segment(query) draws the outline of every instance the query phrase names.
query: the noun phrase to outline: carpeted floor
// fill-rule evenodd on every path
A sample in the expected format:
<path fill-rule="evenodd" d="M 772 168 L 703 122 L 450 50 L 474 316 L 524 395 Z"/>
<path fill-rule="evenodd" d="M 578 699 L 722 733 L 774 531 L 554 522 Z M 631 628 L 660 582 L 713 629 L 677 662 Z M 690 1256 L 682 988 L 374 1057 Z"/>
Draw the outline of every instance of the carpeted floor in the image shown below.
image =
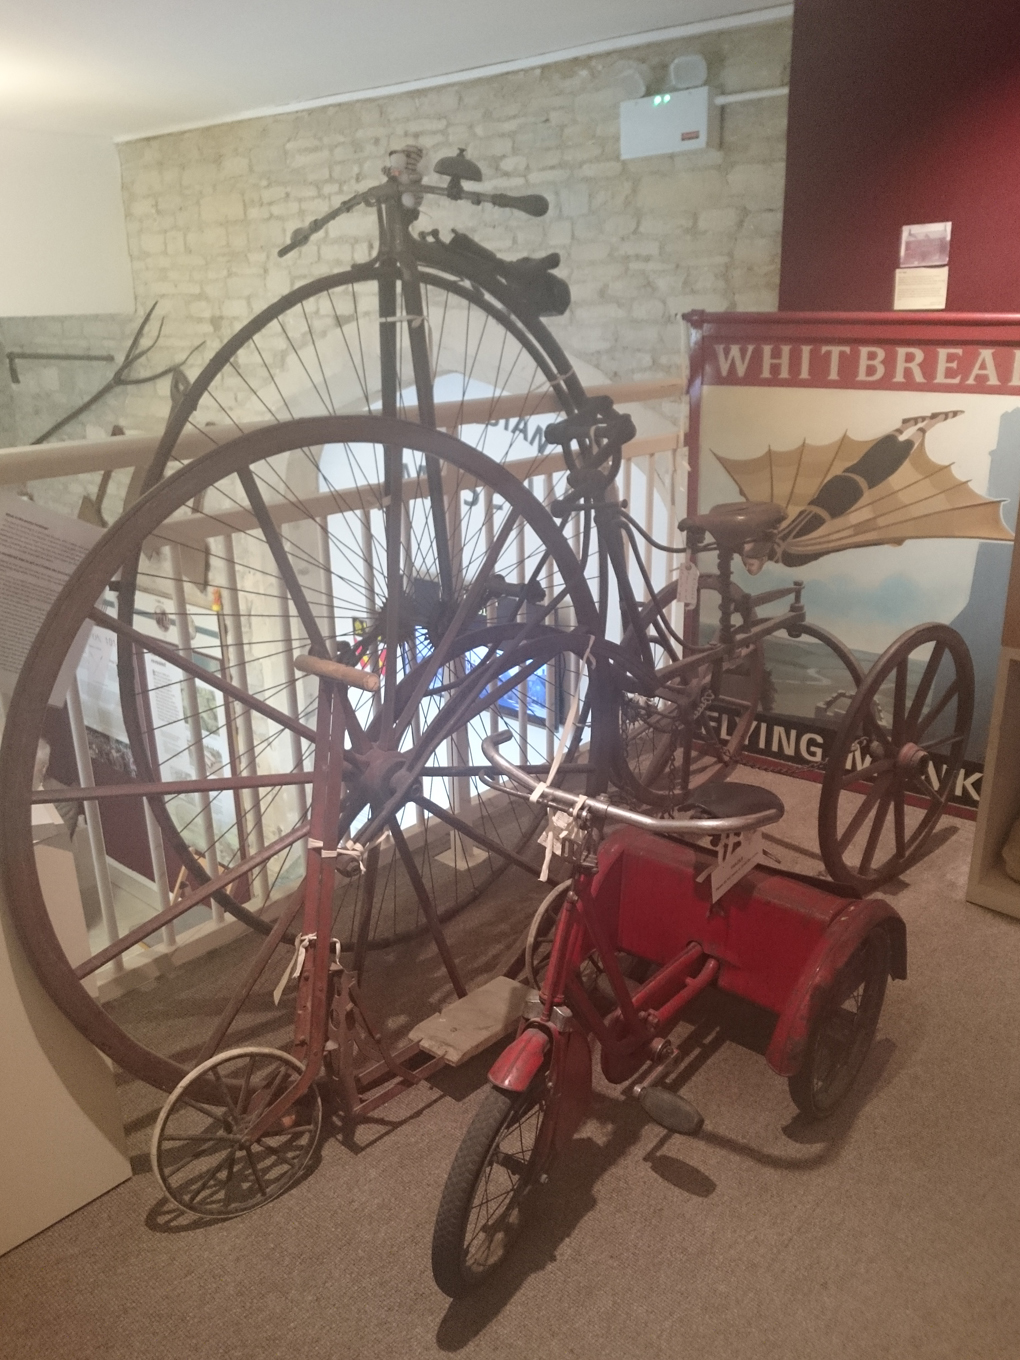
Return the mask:
<path fill-rule="evenodd" d="M 889 988 L 877 1039 L 855 1090 L 840 1113 L 813 1127 L 796 1116 L 785 1085 L 763 1062 L 760 1017 L 716 1002 L 689 1032 L 685 1092 L 707 1116 L 697 1141 L 667 1134 L 612 1088 L 599 1089 L 593 1113 L 541 1193 L 531 1228 L 496 1283 L 465 1302 L 452 1304 L 433 1287 L 428 1244 L 438 1197 L 453 1154 L 478 1102 L 491 1053 L 394 1102 L 351 1137 L 330 1136 L 314 1173 L 282 1199 L 237 1221 L 219 1224 L 190 1220 L 161 1199 L 144 1157 L 157 1097 L 124 1087 L 139 1175 L 0 1260 L 0 1352 L 10 1360 L 278 1359 L 285 1356 L 369 1360 L 457 1353 L 467 1357 L 610 1357 L 775 1360 L 992 1360 L 1020 1355 L 1020 1160 L 1017 1137 L 1020 1097 L 1020 923 L 963 902 L 972 827 L 947 818 L 928 857 L 886 890 L 908 922 L 910 978 Z M 790 812 L 769 844 L 789 867 L 810 868 L 816 785 L 760 775 L 784 794 Z M 526 892 L 513 905 L 526 915 Z"/>

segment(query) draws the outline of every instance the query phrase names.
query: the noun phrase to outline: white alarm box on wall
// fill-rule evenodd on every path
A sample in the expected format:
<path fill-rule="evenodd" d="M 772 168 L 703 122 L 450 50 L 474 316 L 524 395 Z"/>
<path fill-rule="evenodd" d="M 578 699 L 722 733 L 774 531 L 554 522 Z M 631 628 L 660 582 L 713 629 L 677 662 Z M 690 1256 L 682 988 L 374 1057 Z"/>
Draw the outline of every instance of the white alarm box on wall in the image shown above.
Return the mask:
<path fill-rule="evenodd" d="M 714 90 L 706 85 L 622 102 L 620 106 L 620 129 L 621 159 L 628 159 L 698 150 L 719 146 L 719 109 L 715 102 Z"/>

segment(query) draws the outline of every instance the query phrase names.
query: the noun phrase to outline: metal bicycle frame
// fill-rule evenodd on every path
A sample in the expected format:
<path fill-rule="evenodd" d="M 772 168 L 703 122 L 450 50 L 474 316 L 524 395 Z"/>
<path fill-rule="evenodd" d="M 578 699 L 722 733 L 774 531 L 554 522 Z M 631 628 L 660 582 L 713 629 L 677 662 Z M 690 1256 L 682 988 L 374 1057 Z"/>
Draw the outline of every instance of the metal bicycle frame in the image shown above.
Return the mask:
<path fill-rule="evenodd" d="M 444 1064 L 441 1058 L 430 1058 L 412 1069 L 406 1065 L 421 1052 L 417 1044 L 407 1044 L 394 1054 L 364 1012 L 351 979 L 336 959 L 331 936 L 334 879 L 344 850 L 337 842 L 342 799 L 347 700 L 345 685 L 320 676 L 306 874 L 302 897 L 302 931 L 296 942 L 300 967 L 291 1053 L 305 1066 L 300 1078 L 264 1111 L 246 1135 L 253 1143 L 299 1101 L 323 1071 L 329 1045 L 336 1052 L 333 1075 L 343 1113 L 349 1117 L 360 1118 L 412 1085 L 424 1080 Z M 349 1021 L 352 1008 L 379 1055 L 379 1061 L 367 1069 L 356 1070 Z M 213 1055 L 247 992 L 246 976 L 198 1060 Z M 276 948 L 295 913 L 283 913 L 252 965 L 249 975 L 257 974 Z M 430 914 L 428 923 L 438 948 L 459 993 L 464 991 L 437 918 Z"/>
<path fill-rule="evenodd" d="M 542 991 L 542 1023 L 551 1024 L 555 1008 L 567 1003 L 574 1017 L 599 1043 L 606 1061 L 629 1063 L 651 1057 L 650 1045 L 669 1034 L 687 1003 L 712 982 L 719 968 L 719 960 L 707 955 L 699 945 L 691 944 L 661 968 L 632 996 L 616 959 L 614 945 L 592 901 L 591 890 L 595 872 L 584 866 L 575 873 L 573 886 L 566 897 L 554 937 L 550 961 Z M 597 953 L 618 1005 L 607 1022 L 593 1005 L 578 976 L 579 964 L 593 948 Z"/>

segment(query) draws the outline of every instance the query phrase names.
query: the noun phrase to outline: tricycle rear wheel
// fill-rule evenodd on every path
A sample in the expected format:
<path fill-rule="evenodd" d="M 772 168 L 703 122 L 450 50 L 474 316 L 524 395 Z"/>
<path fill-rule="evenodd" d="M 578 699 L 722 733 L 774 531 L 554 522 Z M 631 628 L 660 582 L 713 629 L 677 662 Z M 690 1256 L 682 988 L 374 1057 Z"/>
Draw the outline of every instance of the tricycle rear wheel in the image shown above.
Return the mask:
<path fill-rule="evenodd" d="M 930 623 L 908 630 L 881 655 L 868 672 L 849 705 L 829 753 L 819 804 L 819 844 L 825 867 L 833 880 L 856 889 L 862 896 L 900 874 L 920 857 L 955 788 L 968 743 L 974 708 L 974 670 L 964 638 L 947 625 Z"/>
<path fill-rule="evenodd" d="M 891 949 L 889 935 L 884 926 L 875 926 L 838 972 L 832 986 L 824 998 L 809 1034 L 805 1056 L 800 1070 L 789 1078 L 790 1095 L 802 1114 L 812 1120 L 828 1116 L 846 1095 L 862 1066 L 876 1032 L 889 974 Z"/>
<path fill-rule="evenodd" d="M 490 1086 L 459 1148 L 447 1179 L 436 1218 L 432 1246 L 432 1269 L 437 1286 L 451 1298 L 463 1297 L 500 1265 L 521 1230 L 524 1201 L 538 1177 L 539 1136 L 548 1103 L 548 1067 L 543 1068 L 524 1092 L 511 1092 Z"/>

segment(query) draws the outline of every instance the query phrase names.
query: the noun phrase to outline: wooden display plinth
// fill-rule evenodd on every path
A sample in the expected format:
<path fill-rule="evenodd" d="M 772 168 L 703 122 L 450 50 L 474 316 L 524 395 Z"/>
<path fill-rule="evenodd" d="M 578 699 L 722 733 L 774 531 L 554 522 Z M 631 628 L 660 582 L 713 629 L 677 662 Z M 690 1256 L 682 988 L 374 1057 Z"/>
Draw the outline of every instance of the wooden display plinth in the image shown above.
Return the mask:
<path fill-rule="evenodd" d="M 1010 831 L 1020 815 L 1020 559 L 1015 541 L 1004 617 L 1001 652 L 986 750 L 984 772 L 966 900 L 1020 918 L 1020 883 L 1007 875 L 1002 858 L 1002 849 Z"/>
<path fill-rule="evenodd" d="M 28 962 L 4 902 L 0 900 L 0 1087 L 0 1255 L 132 1176 L 113 1072 L 101 1054 L 68 1021 L 44 991 Z M 61 827 L 37 849 L 40 875 L 57 932 L 72 957 L 87 955 L 87 938 L 72 856 Z"/>
<path fill-rule="evenodd" d="M 1007 875 L 1002 858 L 1002 848 L 1020 813 L 1020 647 L 1004 647 L 1001 652 L 991 719 L 966 900 L 1020 918 L 1020 883 Z"/>

